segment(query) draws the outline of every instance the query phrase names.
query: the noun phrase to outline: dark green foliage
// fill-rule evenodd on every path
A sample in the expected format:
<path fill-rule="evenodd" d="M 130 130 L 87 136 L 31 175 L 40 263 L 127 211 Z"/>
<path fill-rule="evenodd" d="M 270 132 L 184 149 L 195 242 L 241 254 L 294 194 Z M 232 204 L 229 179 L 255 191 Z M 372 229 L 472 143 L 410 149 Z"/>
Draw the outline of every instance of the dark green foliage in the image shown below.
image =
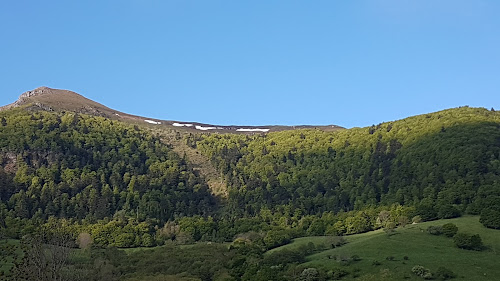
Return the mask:
<path fill-rule="evenodd" d="M 299 250 L 290 250 L 284 249 L 286 250 L 277 251 L 270 254 L 265 257 L 263 263 L 271 266 L 275 265 L 279 265 L 283 266 L 287 264 L 298 263 L 296 264 L 305 262 L 305 253 Z"/>
<path fill-rule="evenodd" d="M 470 250 L 474 250 L 479 251 L 484 250 L 484 246 L 482 242 L 482 240 L 478 234 L 472 235 L 471 235 L 464 233 L 457 233 L 453 238 L 455 245 L 459 248 Z"/>
<path fill-rule="evenodd" d="M 422 221 L 427 221 L 434 220 L 438 218 L 438 215 L 434 207 L 431 203 L 426 202 L 418 205 L 416 209 L 416 214 L 420 217 Z"/>
<path fill-rule="evenodd" d="M 122 251 L 114 251 L 113 265 L 120 269 L 121 276 L 120 280 L 128 278 L 135 279 L 140 276 L 151 276 L 160 274 L 173 275 L 184 273 L 190 276 L 199 278 L 203 280 L 213 280 L 213 278 L 227 272 L 226 265 L 235 258 L 235 252 L 229 251 L 224 245 L 216 244 L 210 245 L 202 244 L 184 248 L 171 246 L 166 246 L 140 251 L 136 251 L 126 254 Z"/>
<path fill-rule="evenodd" d="M 485 227 L 496 229 L 500 229 L 500 211 L 491 209 L 485 209 L 481 212 L 480 221 Z"/>
<path fill-rule="evenodd" d="M 460 210 L 481 211 L 484 202 L 493 195 L 499 195 L 498 189 L 500 162 L 500 129 L 500 114 L 483 109 L 463 107 L 364 128 L 357 128 L 335 132 L 326 132 L 311 130 L 277 132 L 264 135 L 208 135 L 196 143 L 198 149 L 207 156 L 225 177 L 230 186 L 229 203 L 224 211 L 231 214 L 252 216 L 259 213 L 261 209 L 286 210 L 292 215 L 297 209 L 306 214 L 315 214 L 331 211 L 361 209 L 367 205 L 400 203 L 415 205 L 417 210 L 413 215 L 419 215 L 423 221 L 460 216 Z M 311 228 L 311 234 L 321 232 L 321 225 Z M 353 229 L 354 233 L 365 231 Z M 243 201 L 246 208 L 240 208 Z"/>
<path fill-rule="evenodd" d="M 454 206 L 452 205 L 444 205 L 440 207 L 439 206 L 438 216 L 439 218 L 444 219 L 459 217 L 461 216 L 461 212 Z"/>
<path fill-rule="evenodd" d="M 451 270 L 444 267 L 439 267 L 435 274 L 437 278 L 442 279 L 440 280 L 445 280 L 452 279 L 456 277 L 456 274 L 452 271 Z"/>
<path fill-rule="evenodd" d="M 25 228 L 23 219 L 29 219 L 32 223 L 39 224 L 51 217 L 84 220 L 88 223 L 94 223 L 101 219 L 124 218 L 134 218 L 137 222 L 151 219 L 160 224 L 178 217 L 194 215 L 208 215 L 215 210 L 215 200 L 209 191 L 206 183 L 189 168 L 185 162 L 155 135 L 123 123 L 102 118 L 69 113 L 29 112 L 16 110 L 0 113 L 7 123 L 0 128 L 0 200 L 7 205 L 0 205 L 7 210 L 2 216 L 0 224 L 10 229 L 10 237 L 19 237 Z M 136 236 L 126 231 L 116 237 L 116 245 L 125 247 L 141 245 L 152 245 L 148 236 L 144 244 Z"/>
<path fill-rule="evenodd" d="M 458 227 L 455 224 L 451 223 L 447 223 L 442 226 L 442 232 L 445 236 L 449 237 L 453 237 L 457 232 L 458 231 Z"/>
<path fill-rule="evenodd" d="M 354 261 L 359 261 L 362 259 L 357 255 L 353 255 L 352 257 L 351 255 L 351 260 Z"/>
<path fill-rule="evenodd" d="M 343 277 L 348 275 L 349 273 L 345 270 L 341 268 L 338 268 L 333 271 L 329 272 L 328 271 L 328 276 L 332 278 L 334 280 L 339 280 Z"/>
<path fill-rule="evenodd" d="M 441 226 L 430 226 L 427 228 L 427 232 L 430 234 L 435 235 L 439 235 L 443 234 L 443 227 Z"/>

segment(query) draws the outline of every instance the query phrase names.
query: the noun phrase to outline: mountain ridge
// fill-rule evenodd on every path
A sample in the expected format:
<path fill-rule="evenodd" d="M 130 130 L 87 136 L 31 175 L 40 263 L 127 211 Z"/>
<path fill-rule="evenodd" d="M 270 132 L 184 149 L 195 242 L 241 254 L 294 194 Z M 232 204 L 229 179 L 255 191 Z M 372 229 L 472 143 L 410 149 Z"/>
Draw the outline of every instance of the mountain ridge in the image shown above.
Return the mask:
<path fill-rule="evenodd" d="M 70 111 L 78 113 L 104 117 L 142 125 L 159 126 L 179 130 L 191 132 L 207 132 L 230 133 L 263 133 L 288 130 L 301 129 L 318 129 L 326 131 L 332 131 L 344 129 L 343 127 L 336 125 L 293 125 L 289 126 L 283 125 L 265 125 L 261 126 L 237 125 L 220 125 L 198 122 L 191 122 L 172 120 L 166 120 L 146 117 L 125 113 L 108 107 L 85 97 L 75 92 L 69 90 L 55 89 L 44 86 L 22 93 L 18 99 L 11 104 L 0 107 L 0 111 L 23 106 L 34 106 L 35 108 L 47 111 Z"/>

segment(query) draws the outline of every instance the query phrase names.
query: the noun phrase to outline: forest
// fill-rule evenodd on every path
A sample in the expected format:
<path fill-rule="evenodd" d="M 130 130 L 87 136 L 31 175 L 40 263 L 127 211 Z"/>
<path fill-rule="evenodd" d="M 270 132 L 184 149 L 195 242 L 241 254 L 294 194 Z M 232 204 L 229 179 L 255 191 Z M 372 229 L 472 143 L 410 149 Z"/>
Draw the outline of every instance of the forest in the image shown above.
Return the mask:
<path fill-rule="evenodd" d="M 228 187 L 228 196 L 214 196 L 205 179 L 189 162 L 186 156 L 174 153 L 174 144 L 161 137 L 161 133 L 144 127 L 104 118 L 71 112 L 51 112 L 18 108 L 0 112 L 0 237 L 19 240 L 39 232 L 65 234 L 71 237 L 73 248 L 81 234 L 90 236 L 94 247 L 98 249 L 184 245 L 200 242 L 233 243 L 235 251 L 253 251 L 264 264 L 273 264 L 262 255 L 265 251 L 287 244 L 297 237 L 327 235 L 334 237 L 365 232 L 381 228 L 393 228 L 416 222 L 459 217 L 463 215 L 480 215 L 483 226 L 500 229 L 500 113 L 482 108 L 461 107 L 366 127 L 329 132 L 311 129 L 284 131 L 265 134 L 241 134 L 177 133 L 186 144 L 208 158 Z M 256 274 L 259 267 L 243 266 L 250 261 L 242 257 L 241 263 L 231 274 L 240 276 Z"/>

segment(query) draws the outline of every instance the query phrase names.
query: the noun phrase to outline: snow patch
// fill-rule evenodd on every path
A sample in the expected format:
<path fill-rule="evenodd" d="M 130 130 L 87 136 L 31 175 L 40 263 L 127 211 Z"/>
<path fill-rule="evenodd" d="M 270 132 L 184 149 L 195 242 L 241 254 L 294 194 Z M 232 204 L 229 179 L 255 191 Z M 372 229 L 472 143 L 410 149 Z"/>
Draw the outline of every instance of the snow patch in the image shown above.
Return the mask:
<path fill-rule="evenodd" d="M 198 126 L 198 125 L 194 127 L 198 130 L 200 130 L 204 131 L 208 130 L 212 130 L 221 129 L 217 127 L 208 127 Z"/>
<path fill-rule="evenodd" d="M 235 131 L 244 132 L 267 132 L 271 129 L 267 129 L 253 128 L 255 129 L 247 128 L 240 128 Z"/>
<path fill-rule="evenodd" d="M 178 123 L 174 123 L 171 125 L 178 127 L 191 127 L 194 125 L 192 124 L 188 124 L 184 123 L 186 124 Z"/>
<path fill-rule="evenodd" d="M 158 125 L 162 123 L 160 122 L 159 122 L 151 120 L 143 120 L 148 123 Z"/>

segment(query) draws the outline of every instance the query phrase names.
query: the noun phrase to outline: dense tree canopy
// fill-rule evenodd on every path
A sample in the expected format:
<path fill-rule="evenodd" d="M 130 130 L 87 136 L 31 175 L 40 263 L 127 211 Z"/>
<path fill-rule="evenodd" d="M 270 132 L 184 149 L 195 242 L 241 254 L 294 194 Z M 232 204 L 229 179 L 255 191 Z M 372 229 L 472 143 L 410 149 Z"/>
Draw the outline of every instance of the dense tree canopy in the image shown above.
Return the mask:
<path fill-rule="evenodd" d="M 229 211 L 241 215 L 253 215 L 263 208 L 274 210 L 284 209 L 292 213 L 296 210 L 309 214 L 318 214 L 327 211 L 362 209 L 369 205 L 398 203 L 406 205 L 415 205 L 424 219 L 446 218 L 459 216 L 461 212 L 479 213 L 488 199 L 500 195 L 500 114 L 484 109 L 463 107 L 381 124 L 365 128 L 356 128 L 335 132 L 327 132 L 316 130 L 298 130 L 250 136 L 209 134 L 196 143 L 197 147 L 212 160 L 230 184 L 229 201 Z"/>
<path fill-rule="evenodd" d="M 0 137 L 0 199 L 3 203 L 3 224 L 7 223 L 15 218 L 45 221 L 50 217 L 69 218 L 94 222 L 100 219 L 108 218 L 132 217 L 140 221 L 148 219 L 161 223 L 183 216 L 198 215 L 208 215 L 215 210 L 215 200 L 211 195 L 205 182 L 187 166 L 186 161 L 174 152 L 157 137 L 135 126 L 99 117 L 93 117 L 71 113 L 31 112 L 20 110 L 1 112 Z"/>
<path fill-rule="evenodd" d="M 405 226 L 413 216 L 426 220 L 455 217 L 465 213 L 478 214 L 482 212 L 485 225 L 497 225 L 497 203 L 500 198 L 500 113 L 482 109 L 463 107 L 368 127 L 331 132 L 316 130 L 299 130 L 253 135 L 196 134 L 186 135 L 186 143 L 208 157 L 228 184 L 229 194 L 219 204 L 210 192 L 204 179 L 157 134 L 119 121 L 67 112 L 49 112 L 18 109 L 0 112 L 0 228 L 7 237 L 18 237 L 39 227 L 56 228 L 64 226 L 75 237 L 82 233 L 88 233 L 96 246 L 134 247 L 163 244 L 171 240 L 181 243 L 196 241 L 232 241 L 238 234 L 265 231 L 263 247 L 270 248 L 287 243 L 293 238 L 305 235 L 343 235 L 363 232 L 382 227 Z"/>

